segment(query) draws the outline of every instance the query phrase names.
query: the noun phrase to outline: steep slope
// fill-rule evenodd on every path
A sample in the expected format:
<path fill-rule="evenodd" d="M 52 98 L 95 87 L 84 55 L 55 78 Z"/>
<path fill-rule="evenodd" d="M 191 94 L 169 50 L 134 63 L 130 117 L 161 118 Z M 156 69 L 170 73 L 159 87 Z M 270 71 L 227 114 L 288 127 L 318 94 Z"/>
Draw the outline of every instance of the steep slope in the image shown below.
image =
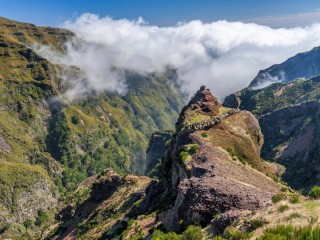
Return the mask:
<path fill-rule="evenodd" d="M 275 161 L 285 166 L 286 170 L 283 175 L 283 179 L 296 189 L 302 190 L 306 192 L 313 186 L 319 184 L 318 156 L 319 152 L 319 121 L 320 77 L 319 76 L 306 80 L 299 80 L 286 84 L 273 84 L 263 89 L 257 90 L 253 90 L 248 88 L 229 96 L 225 99 L 224 106 L 237 107 L 251 111 L 258 117 L 262 131 L 265 137 L 265 143 L 262 149 L 262 157 L 269 160 Z"/>
<path fill-rule="evenodd" d="M 250 88 L 260 88 L 265 87 L 273 83 L 279 82 L 282 83 L 288 83 L 299 78 L 305 78 L 307 79 L 315 76 L 320 74 L 320 47 L 316 47 L 310 51 L 304 53 L 300 53 L 290 58 L 284 62 L 279 64 L 274 65 L 264 70 L 261 70 L 258 74 L 249 85 Z"/>
<path fill-rule="evenodd" d="M 51 219 L 60 195 L 65 196 L 83 180 L 110 166 L 122 173 L 132 172 L 142 174 L 145 168 L 145 152 L 147 148 L 148 139 L 154 131 L 172 128 L 184 101 L 184 97 L 175 84 L 171 73 L 142 75 L 128 71 L 127 76 L 128 92 L 125 96 L 108 92 L 104 92 L 78 99 L 70 104 L 61 98 L 66 86 L 59 76 L 59 72 L 66 68 L 51 63 L 33 51 L 30 46 L 34 44 L 48 45 L 60 52 L 64 51 L 63 43 L 74 35 L 66 30 L 35 26 L 0 18 L 0 145 L 1 179 L 0 190 L 2 196 L 0 205 L 7 211 L 0 211 L 0 222 L 1 234 L 7 238 L 15 238 L 27 235 L 34 237 L 51 224 Z M 21 198 L 25 199 L 23 205 L 24 213 L 14 206 Z M 49 218 L 40 224 L 37 219 L 45 215 Z M 28 200 L 31 193 L 36 195 L 33 203 Z M 21 224 L 26 221 L 32 225 L 28 229 Z M 14 182 L 10 176 L 16 176 Z M 46 196 L 45 200 L 39 195 Z"/>
<path fill-rule="evenodd" d="M 60 239 L 66 235 L 71 239 L 86 239 L 87 235 L 92 239 L 142 239 L 147 236 L 151 237 L 152 232 L 156 229 L 182 231 L 191 224 L 209 225 L 215 215 L 235 211 L 256 210 L 272 205 L 271 197 L 279 192 L 283 185 L 275 181 L 282 167 L 262 161 L 259 155 L 263 139 L 258 122 L 250 112 L 233 109 L 225 109 L 211 94 L 208 88 L 202 87 L 182 111 L 176 126 L 176 131 L 173 135 L 171 141 L 164 141 L 159 133 L 154 135 L 149 147 L 149 153 L 155 152 L 156 158 L 148 158 L 153 166 L 157 158 L 159 162 L 153 171 L 157 173 L 158 179 L 154 180 L 144 177 L 136 177 L 130 176 L 122 177 L 110 170 L 83 182 L 72 198 L 66 201 L 70 203 L 59 215 L 59 225 L 48 235 Z M 151 150 L 157 146 L 164 149 L 167 144 L 165 157 L 161 161 L 160 152 Z M 136 179 L 135 184 L 129 183 L 128 179 Z M 220 220 L 220 224 L 226 224 L 228 220 Z M 86 190 L 79 191 L 86 184 Z"/>

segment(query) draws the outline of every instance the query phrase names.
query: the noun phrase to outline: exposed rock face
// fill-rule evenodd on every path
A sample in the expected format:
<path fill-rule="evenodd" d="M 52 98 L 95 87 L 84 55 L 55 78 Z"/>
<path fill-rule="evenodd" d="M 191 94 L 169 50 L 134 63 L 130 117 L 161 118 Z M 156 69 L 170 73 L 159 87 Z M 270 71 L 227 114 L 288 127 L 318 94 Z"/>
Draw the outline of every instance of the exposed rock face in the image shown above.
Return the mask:
<path fill-rule="evenodd" d="M 159 168 L 159 181 L 144 177 L 127 176 L 123 177 L 109 169 L 93 179 L 88 179 L 91 191 L 90 195 L 81 204 L 67 208 L 61 213 L 73 221 L 68 221 L 62 216 L 64 231 L 59 234 L 60 238 L 74 239 L 78 236 L 105 239 L 111 239 L 115 237 L 123 239 L 130 239 L 142 233 L 143 237 L 149 235 L 160 223 L 169 230 L 177 230 L 198 222 L 205 227 L 210 224 L 214 232 L 219 233 L 240 216 L 242 210 L 255 210 L 263 208 L 271 204 L 271 197 L 280 191 L 281 186 L 266 175 L 275 176 L 278 170 L 277 166 L 265 162 L 260 159 L 260 150 L 263 143 L 263 137 L 257 119 L 249 112 L 223 108 L 206 88 L 202 87 L 198 93 L 183 110 L 178 121 L 176 131 L 172 136 L 170 143 L 165 150 L 164 143 L 166 139 L 155 134 L 149 146 L 150 158 L 158 159 L 162 152 L 165 156 Z M 196 126 L 213 121 L 216 117 L 220 119 L 205 127 L 195 127 L 192 132 L 184 131 L 189 126 Z M 219 213 L 223 214 L 211 223 L 214 216 Z M 80 224 L 82 228 L 77 229 Z"/>
<path fill-rule="evenodd" d="M 213 234 L 222 234 L 226 228 L 232 224 L 239 219 L 239 218 L 242 214 L 242 211 L 238 210 L 231 210 L 229 211 L 224 213 L 213 219 L 210 224 L 210 227 Z"/>
<path fill-rule="evenodd" d="M 0 138 L 0 150 L 2 150 L 6 152 L 11 152 L 12 150 L 11 146 L 1 137 Z"/>
<path fill-rule="evenodd" d="M 301 190 L 306 194 L 311 187 L 320 184 L 320 171 L 318 167 L 319 163 L 319 145 L 320 147 L 319 128 L 320 88 L 320 76 L 315 77 L 307 80 L 299 80 L 286 84 L 274 84 L 263 89 L 253 90 L 247 88 L 229 96 L 225 100 L 224 106 L 233 107 L 252 111 L 259 120 L 260 125 L 265 138 L 265 142 L 262 149 L 261 154 L 264 159 L 271 160 L 284 165 L 286 169 L 283 175 L 283 180 L 287 182 L 293 189 Z"/>
<path fill-rule="evenodd" d="M 218 110 L 221 105 L 218 101 L 217 98 L 212 95 L 209 89 L 205 86 L 201 86 L 200 90 L 198 90 L 191 100 L 188 105 L 188 107 L 192 107 L 190 108 L 209 115 L 217 115 L 219 111 Z"/>
<path fill-rule="evenodd" d="M 215 214 L 238 209 L 247 209 L 252 210 L 262 208 L 271 204 L 271 196 L 279 191 L 279 185 L 263 173 L 272 175 L 277 173 L 277 167 L 262 161 L 260 157 L 260 149 L 263 142 L 263 137 L 257 120 L 250 112 L 242 111 L 227 116 L 218 124 L 205 131 L 196 131 L 187 135 L 176 133 L 175 138 L 171 144 L 164 164 L 171 165 L 171 179 L 172 187 L 177 193 L 174 207 L 159 216 L 168 229 L 176 229 L 181 221 L 188 225 L 198 220 L 203 226 L 209 223 Z M 204 99 L 206 105 L 218 106 L 205 114 L 218 115 L 220 108 L 215 102 L 215 98 L 211 98 L 211 102 Z M 183 112 L 193 111 L 193 98 Z M 183 125 L 186 119 L 181 115 L 177 130 L 182 128 L 179 124 Z M 197 105 L 201 106 L 203 104 L 197 100 Z M 192 145 L 195 150 L 191 151 Z"/>
<path fill-rule="evenodd" d="M 171 131 L 163 131 L 161 132 L 156 132 L 152 134 L 147 151 L 146 162 L 146 170 L 145 175 L 149 175 L 154 167 L 159 163 L 160 163 L 161 159 L 165 157 L 166 149 L 166 143 L 170 140 L 171 140 L 173 132 Z"/>

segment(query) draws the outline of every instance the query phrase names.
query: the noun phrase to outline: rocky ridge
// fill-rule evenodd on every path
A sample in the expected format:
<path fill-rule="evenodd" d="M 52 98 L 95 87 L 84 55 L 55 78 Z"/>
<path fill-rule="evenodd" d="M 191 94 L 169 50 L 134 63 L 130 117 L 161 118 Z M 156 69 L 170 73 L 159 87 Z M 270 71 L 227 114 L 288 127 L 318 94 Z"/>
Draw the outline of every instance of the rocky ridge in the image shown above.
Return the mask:
<path fill-rule="evenodd" d="M 165 149 L 164 158 L 158 158 L 158 167 L 156 168 L 158 180 L 144 179 L 145 185 L 139 184 L 141 177 L 137 178 L 138 185 L 126 184 L 128 177 L 122 177 L 109 170 L 94 178 L 88 188 L 91 193 L 82 203 L 70 206 L 68 212 L 79 212 L 71 216 L 61 211 L 62 229 L 69 229 L 75 224 L 70 224 L 70 219 L 78 219 L 77 214 L 84 217 L 79 223 L 86 232 L 79 229 L 77 235 L 79 239 L 90 233 L 95 233 L 94 238 L 103 239 L 107 236 L 125 239 L 136 236 L 144 237 L 149 236 L 157 228 L 176 231 L 181 231 L 189 225 L 198 223 L 205 227 L 210 224 L 215 215 L 225 213 L 224 217 L 216 220 L 217 231 L 221 232 L 245 211 L 251 211 L 261 209 L 271 205 L 272 196 L 280 192 L 281 184 L 274 181 L 279 171 L 278 166 L 260 160 L 260 150 L 263 143 L 263 139 L 258 122 L 252 114 L 246 111 L 238 111 L 224 108 L 215 99 L 206 87 L 201 87 L 200 93 L 204 102 L 198 99 L 191 99 L 190 103 L 183 109 L 170 142 L 152 140 L 149 146 L 149 154 L 159 154 L 158 148 Z M 203 118 L 213 118 L 231 111 L 235 111 L 207 129 L 200 129 L 194 132 L 180 134 L 184 127 L 195 120 L 189 118 L 192 116 L 199 120 Z M 106 205 L 116 198 L 118 206 L 127 206 L 125 215 L 117 206 L 113 211 L 113 215 L 101 213 L 112 209 Z M 95 205 L 95 212 L 82 210 L 89 203 Z M 121 199 L 116 197 L 120 194 L 122 186 L 126 186 L 126 192 Z M 62 230 L 58 236 L 66 236 L 69 231 Z M 133 198 L 137 199 L 128 205 L 128 200 Z M 157 133 L 157 139 L 161 138 L 161 134 Z M 114 217 L 122 215 L 121 219 Z M 67 239 L 75 239 L 74 236 Z M 230 214 L 236 212 L 240 214 Z M 112 225 L 108 224 L 111 220 Z"/>

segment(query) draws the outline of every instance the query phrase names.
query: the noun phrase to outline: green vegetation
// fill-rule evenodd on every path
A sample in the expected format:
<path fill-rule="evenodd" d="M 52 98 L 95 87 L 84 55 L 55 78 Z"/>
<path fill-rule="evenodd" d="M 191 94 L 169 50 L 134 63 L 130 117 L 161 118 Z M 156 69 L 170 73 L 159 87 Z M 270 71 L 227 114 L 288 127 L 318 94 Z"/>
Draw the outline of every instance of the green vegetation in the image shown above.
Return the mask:
<path fill-rule="evenodd" d="M 278 212 L 282 213 L 283 212 L 288 210 L 289 208 L 289 206 L 287 205 L 280 205 L 278 208 Z"/>
<path fill-rule="evenodd" d="M 249 221 L 248 223 L 250 227 L 250 231 L 253 231 L 259 228 L 260 228 L 266 224 L 268 222 L 264 219 L 260 218 L 258 219 L 254 219 Z"/>
<path fill-rule="evenodd" d="M 290 203 L 295 204 L 300 202 L 300 195 L 298 194 L 294 194 L 290 196 L 289 201 Z"/>
<path fill-rule="evenodd" d="M 164 233 L 158 230 L 153 233 L 151 240 L 203 240 L 204 238 L 204 234 L 202 231 L 201 227 L 197 226 L 190 225 L 181 235 L 177 235 L 177 234 L 172 232 L 166 233 Z"/>
<path fill-rule="evenodd" d="M 223 237 L 229 240 L 245 240 L 250 238 L 251 234 L 246 232 L 243 232 L 231 226 L 230 226 L 226 228 L 223 234 Z"/>
<path fill-rule="evenodd" d="M 298 240 L 306 240 L 304 239 L 312 240 L 316 240 L 320 239 L 320 227 L 318 227 L 312 228 L 311 226 L 301 227 L 295 227 L 291 225 L 283 226 L 285 225 L 280 225 L 273 228 L 269 228 L 264 231 L 265 232 L 262 236 L 257 239 L 260 240 L 293 240 L 291 239 Z"/>
<path fill-rule="evenodd" d="M 209 135 L 205 132 L 201 133 L 201 136 L 205 138 L 209 137 L 207 136 Z"/>
<path fill-rule="evenodd" d="M 320 197 L 320 186 L 313 186 L 315 187 L 311 188 L 308 194 L 309 196 L 310 197 L 314 199 L 319 199 Z"/>
<path fill-rule="evenodd" d="M 183 150 L 180 152 L 179 156 L 181 160 L 185 163 L 186 163 L 190 160 L 191 160 L 193 154 L 197 152 L 199 148 L 200 147 L 196 144 L 190 144 L 185 146 L 184 146 Z"/>
<path fill-rule="evenodd" d="M 36 217 L 35 224 L 36 226 L 40 226 L 44 224 L 45 222 L 46 224 L 48 220 L 48 216 L 46 212 L 41 209 L 38 209 L 38 216 Z"/>
<path fill-rule="evenodd" d="M 248 160 L 244 157 L 237 153 L 232 149 L 230 148 L 228 148 L 226 149 L 229 154 L 232 158 L 234 160 L 239 160 L 241 163 L 246 164 L 248 163 Z"/>
<path fill-rule="evenodd" d="M 283 200 L 285 196 L 284 194 L 276 194 L 272 196 L 272 201 L 273 203 L 277 203 Z"/>

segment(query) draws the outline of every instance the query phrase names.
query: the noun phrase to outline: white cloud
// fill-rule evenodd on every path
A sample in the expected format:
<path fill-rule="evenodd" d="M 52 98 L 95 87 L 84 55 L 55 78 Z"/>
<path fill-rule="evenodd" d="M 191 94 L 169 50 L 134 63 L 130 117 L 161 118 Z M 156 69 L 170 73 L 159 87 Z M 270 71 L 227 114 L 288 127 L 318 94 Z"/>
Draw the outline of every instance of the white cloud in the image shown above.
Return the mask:
<path fill-rule="evenodd" d="M 109 90 L 124 93 L 126 89 L 123 70 L 131 70 L 143 73 L 154 72 L 162 72 L 168 67 L 177 69 L 178 77 L 184 90 L 191 94 L 204 84 L 211 88 L 214 94 L 221 99 L 227 95 L 248 85 L 250 81 L 254 78 L 258 71 L 276 63 L 282 62 L 296 53 L 309 50 L 314 47 L 320 45 L 320 24 L 302 28 L 277 29 L 250 23 L 220 21 L 206 24 L 199 21 L 193 21 L 170 27 L 160 27 L 148 25 L 141 19 L 130 21 L 126 19 L 114 20 L 108 17 L 101 18 L 92 14 L 84 14 L 75 20 L 66 22 L 64 27 L 76 33 L 76 38 L 66 44 L 68 54 L 61 56 L 43 47 L 37 50 L 40 54 L 57 63 L 79 67 L 86 74 L 83 80 L 76 79 L 70 84 L 72 89 L 68 92 L 70 99 L 89 90 Z M 66 75 L 70 80 L 70 76 Z"/>

